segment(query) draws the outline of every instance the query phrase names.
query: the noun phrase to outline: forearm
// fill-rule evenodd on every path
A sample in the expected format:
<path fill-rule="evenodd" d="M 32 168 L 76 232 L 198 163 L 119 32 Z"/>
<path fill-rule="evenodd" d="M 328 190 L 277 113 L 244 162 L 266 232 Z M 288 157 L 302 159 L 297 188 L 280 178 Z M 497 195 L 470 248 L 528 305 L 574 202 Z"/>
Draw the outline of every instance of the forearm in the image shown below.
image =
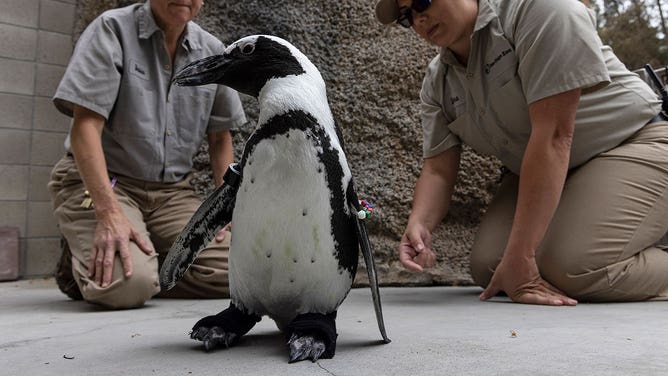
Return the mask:
<path fill-rule="evenodd" d="M 74 120 L 71 135 L 71 141 L 72 151 L 81 177 L 94 203 L 97 219 L 101 218 L 121 211 L 120 207 L 111 187 L 101 143 L 101 134 L 104 120 L 101 116 L 83 108 L 75 105 Z"/>
<path fill-rule="evenodd" d="M 514 219 L 506 250 L 519 256 L 534 256 L 536 250 L 544 236 L 558 205 L 567 173 L 570 150 L 568 146 L 550 142 L 546 144 L 531 139 L 524 154 L 520 178 L 518 197 Z"/>
<path fill-rule="evenodd" d="M 426 159 L 420 176 L 417 181 L 414 194 L 412 210 L 409 219 L 409 225 L 412 223 L 418 223 L 422 224 L 432 231 L 436 228 L 448 212 L 458 170 L 460 151 L 459 147 L 454 147 L 433 158 Z"/>
<path fill-rule="evenodd" d="M 227 130 L 225 131 L 217 132 L 208 134 L 209 152 L 210 162 L 216 187 L 220 186 L 223 182 L 223 176 L 227 168 L 233 161 L 234 157 L 234 153 L 231 133 Z"/>
<path fill-rule="evenodd" d="M 532 257 L 544 236 L 556 210 L 562 193 L 567 173 L 575 125 L 575 116 L 581 91 L 577 89 L 543 99 L 530 105 L 530 116 L 532 124 L 532 131 L 523 158 L 520 177 L 518 200 L 506 251 Z"/>

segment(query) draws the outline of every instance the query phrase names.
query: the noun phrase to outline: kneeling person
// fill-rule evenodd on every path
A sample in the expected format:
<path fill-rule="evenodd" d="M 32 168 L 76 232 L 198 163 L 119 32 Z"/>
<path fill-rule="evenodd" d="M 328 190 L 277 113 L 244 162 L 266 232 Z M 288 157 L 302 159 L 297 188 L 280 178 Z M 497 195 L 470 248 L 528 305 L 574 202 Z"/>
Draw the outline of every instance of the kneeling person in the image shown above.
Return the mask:
<path fill-rule="evenodd" d="M 159 264 L 173 242 L 201 202 L 190 183 L 193 158 L 206 133 L 215 183 L 222 184 L 222 175 L 234 158 L 230 130 L 244 123 L 246 119 L 237 92 L 225 87 L 212 85 L 195 88 L 174 87 L 170 82 L 172 73 L 189 63 L 223 50 L 223 44 L 192 21 L 201 8 L 202 0 L 192 0 L 190 7 L 177 7 L 165 0 L 150 0 L 145 3 L 107 11 L 91 23 L 80 37 L 68 67 L 54 97 L 54 103 L 61 112 L 74 118 L 66 145 L 68 152 L 54 167 L 49 185 L 55 216 L 66 243 L 56 277 L 59 286 L 68 296 L 113 308 L 128 308 L 140 306 L 160 291 L 158 276 Z M 220 233 L 201 255 L 178 286 L 163 296 L 220 298 L 228 296 L 227 258 L 229 251 L 229 238 Z"/>

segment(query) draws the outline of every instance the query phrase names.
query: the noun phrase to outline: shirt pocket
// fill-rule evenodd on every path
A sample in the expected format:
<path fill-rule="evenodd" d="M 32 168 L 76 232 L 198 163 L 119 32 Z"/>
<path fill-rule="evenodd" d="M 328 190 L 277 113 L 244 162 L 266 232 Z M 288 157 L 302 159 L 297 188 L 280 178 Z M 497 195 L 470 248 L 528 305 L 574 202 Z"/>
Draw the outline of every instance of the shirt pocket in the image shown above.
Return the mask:
<path fill-rule="evenodd" d="M 490 107 L 494 113 L 498 125 L 505 134 L 504 136 L 517 140 L 528 138 L 531 128 L 529 113 L 529 109 L 519 76 L 516 69 L 511 67 L 500 74 L 492 80 L 491 91 L 489 98 L 489 103 Z"/>
<path fill-rule="evenodd" d="M 139 62 L 133 59 L 129 59 L 129 72 L 134 78 L 142 80 L 147 82 L 149 81 L 149 77 L 148 73 L 149 71 L 147 67 Z"/>
<path fill-rule="evenodd" d="M 174 108 L 176 124 L 175 124 L 181 143 L 189 144 L 195 142 L 201 142 L 205 134 L 210 117 L 216 89 L 216 85 L 207 85 L 194 88 L 196 90 L 181 91 L 176 95 Z"/>
<path fill-rule="evenodd" d="M 126 83 L 121 85 L 116 103 L 108 124 L 112 133 L 119 136 L 133 138 L 154 138 L 159 120 L 156 116 L 160 116 L 156 113 L 157 106 L 156 99 L 156 93 L 145 87 Z"/>
<path fill-rule="evenodd" d="M 490 143 L 487 136 L 482 132 L 480 127 L 476 124 L 468 113 L 464 113 L 448 125 L 448 127 L 452 133 L 458 136 L 463 143 L 469 146 L 479 153 L 490 155 L 495 155 L 496 151 Z"/>

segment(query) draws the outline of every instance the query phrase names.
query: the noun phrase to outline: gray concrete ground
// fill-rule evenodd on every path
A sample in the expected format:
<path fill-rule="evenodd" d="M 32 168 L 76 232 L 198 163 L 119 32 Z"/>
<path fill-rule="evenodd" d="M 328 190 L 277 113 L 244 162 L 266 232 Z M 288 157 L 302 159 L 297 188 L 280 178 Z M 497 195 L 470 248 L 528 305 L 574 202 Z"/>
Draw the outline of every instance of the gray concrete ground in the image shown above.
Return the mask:
<path fill-rule="evenodd" d="M 228 300 L 154 300 L 142 309 L 108 312 L 82 302 L 69 301 L 56 289 L 52 279 L 0 283 L 0 375 L 380 375 L 668 375 L 668 302 L 609 304 L 581 304 L 575 307 L 548 307 L 511 304 L 506 298 L 497 298 L 490 302 L 481 302 L 476 298 L 481 289 L 468 287 L 382 288 L 381 292 L 388 335 L 394 341 L 386 345 L 381 344 L 368 289 L 354 289 L 340 308 L 337 322 L 339 336 L 336 356 L 332 359 L 288 364 L 285 340 L 271 320 L 265 318 L 234 348 L 206 353 L 197 343 L 187 337 L 190 327 L 203 316 L 215 313 L 228 305 Z"/>

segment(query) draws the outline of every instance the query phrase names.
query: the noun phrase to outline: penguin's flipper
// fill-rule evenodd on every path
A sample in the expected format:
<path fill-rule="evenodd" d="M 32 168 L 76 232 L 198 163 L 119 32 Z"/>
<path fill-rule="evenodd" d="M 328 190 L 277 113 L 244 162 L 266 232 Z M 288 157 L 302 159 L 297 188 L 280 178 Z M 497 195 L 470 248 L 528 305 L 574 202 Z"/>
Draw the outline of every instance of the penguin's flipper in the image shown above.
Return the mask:
<path fill-rule="evenodd" d="M 237 343 L 239 339 L 251 329 L 255 324 L 261 320 L 260 316 L 244 313 L 232 303 L 228 308 L 215 315 L 205 317 L 201 319 L 194 325 L 190 334 L 191 339 L 202 341 L 206 352 L 218 347 L 229 347 Z"/>
<path fill-rule="evenodd" d="M 230 164 L 224 176 L 224 183 L 213 192 L 209 196 L 200 206 L 179 235 L 170 249 L 162 265 L 160 272 L 160 284 L 163 291 L 171 289 L 182 277 L 198 255 L 213 238 L 218 230 L 231 221 L 237 191 L 241 174 L 237 164 Z"/>
<path fill-rule="evenodd" d="M 391 341 L 387 336 L 384 324 L 377 277 L 373 256 L 366 227 L 363 221 L 355 217 L 355 219 L 358 237 L 360 244 L 368 275 L 369 283 L 371 289 L 378 326 L 384 343 L 390 343 Z"/>
<path fill-rule="evenodd" d="M 389 343 L 392 341 L 387 337 L 383 317 L 378 282 L 373 254 L 366 227 L 364 220 L 357 217 L 357 213 L 362 209 L 357 195 L 354 189 L 352 179 L 348 185 L 347 194 L 348 200 L 351 206 L 357 212 L 353 213 L 356 231 L 362 254 L 365 262 L 371 291 L 378 325 L 384 343 Z"/>

